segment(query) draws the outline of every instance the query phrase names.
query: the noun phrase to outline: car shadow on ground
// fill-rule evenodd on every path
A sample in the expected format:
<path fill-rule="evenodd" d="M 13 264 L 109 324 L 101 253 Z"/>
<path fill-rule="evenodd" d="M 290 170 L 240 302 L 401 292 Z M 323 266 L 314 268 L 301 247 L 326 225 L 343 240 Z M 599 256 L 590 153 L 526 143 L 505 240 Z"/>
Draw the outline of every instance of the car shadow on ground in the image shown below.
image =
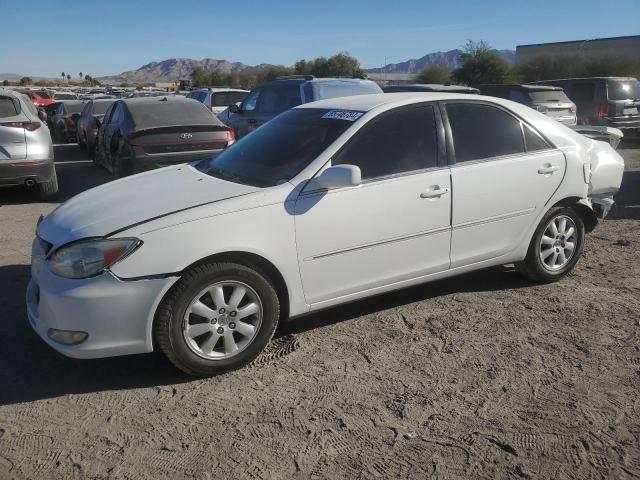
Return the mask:
<path fill-rule="evenodd" d="M 54 154 L 59 186 L 59 192 L 56 198 L 46 202 L 41 201 L 36 187 L 28 188 L 23 186 L 3 187 L 0 191 L 0 205 L 9 205 L 43 203 L 61 203 L 82 192 L 110 181 L 113 177 L 105 170 L 94 166 L 85 151 L 81 151 L 76 144 L 63 144 L 54 146 Z"/>
<path fill-rule="evenodd" d="M 89 360 L 77 360 L 64 357 L 45 344 L 31 328 L 26 317 L 24 294 L 30 276 L 29 267 L 25 265 L 0 266 L 0 310 L 2 314 L 0 328 L 0 405 L 27 402 L 73 394 L 168 385 L 188 382 L 194 379 L 176 370 L 159 352 L 140 355 Z M 291 320 L 280 326 L 276 336 L 295 334 L 349 320 L 371 313 L 456 292 L 487 291 L 520 288 L 531 285 L 510 268 L 504 267 L 491 269 L 381 295 Z"/>

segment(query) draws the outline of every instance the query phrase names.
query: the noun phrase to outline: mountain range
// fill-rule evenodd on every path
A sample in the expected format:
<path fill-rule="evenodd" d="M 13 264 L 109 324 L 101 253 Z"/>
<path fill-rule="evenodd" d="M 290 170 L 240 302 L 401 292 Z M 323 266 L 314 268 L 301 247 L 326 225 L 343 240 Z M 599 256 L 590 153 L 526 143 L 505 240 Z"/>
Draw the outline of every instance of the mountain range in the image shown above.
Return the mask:
<path fill-rule="evenodd" d="M 463 51 L 459 49 L 456 49 L 445 52 L 436 52 L 430 53 L 418 59 L 412 59 L 402 62 L 389 64 L 383 67 L 365 70 L 369 73 L 400 73 L 407 74 L 418 73 L 424 69 L 432 65 L 437 64 L 445 66 L 451 69 L 459 68 L 461 66 L 460 55 Z M 495 50 L 493 51 L 506 60 L 511 66 L 515 61 L 515 50 L 504 49 L 506 50 Z"/>
<path fill-rule="evenodd" d="M 194 68 L 200 66 L 207 70 L 217 70 L 225 72 L 240 72 L 245 70 L 262 68 L 272 66 L 268 64 L 261 64 L 252 66 L 239 62 L 234 62 L 209 58 L 198 60 L 186 58 L 172 58 L 167 60 L 151 62 L 135 70 L 126 71 L 117 75 L 97 77 L 100 82 L 113 84 L 128 83 L 174 82 L 184 79 L 189 79 Z M 433 64 L 441 64 L 452 69 L 460 67 L 460 61 L 459 57 L 462 52 L 459 48 L 445 52 L 434 52 L 417 59 L 412 59 L 397 63 L 391 63 L 383 67 L 364 70 L 369 73 L 399 73 L 410 74 L 417 73 Z M 513 65 L 515 58 L 515 50 L 494 50 L 509 63 Z M 0 74 L 0 81 L 4 79 L 15 81 L 20 79 L 22 75 L 13 73 Z"/>

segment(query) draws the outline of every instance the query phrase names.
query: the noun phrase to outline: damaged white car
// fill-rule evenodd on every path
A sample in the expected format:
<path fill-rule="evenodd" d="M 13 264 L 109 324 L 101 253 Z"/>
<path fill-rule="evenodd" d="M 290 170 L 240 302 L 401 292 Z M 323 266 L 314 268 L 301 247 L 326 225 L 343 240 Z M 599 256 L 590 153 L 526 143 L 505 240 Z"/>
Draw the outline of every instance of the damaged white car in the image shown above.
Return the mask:
<path fill-rule="evenodd" d="M 250 363 L 268 343 L 279 321 L 376 294 L 500 264 L 516 263 L 523 273 L 538 283 L 556 281 L 573 269 L 583 250 L 586 232 L 592 230 L 622 182 L 623 160 L 607 143 L 592 140 L 521 104 L 491 97 L 434 93 L 400 93 L 338 98 L 302 105 L 283 113 L 214 158 L 137 175 L 88 190 L 61 205 L 39 223 L 32 253 L 32 277 L 27 294 L 28 318 L 36 332 L 52 347 L 70 357 L 89 358 L 148 352 L 159 347 L 177 367 L 192 375 L 213 375 Z"/>

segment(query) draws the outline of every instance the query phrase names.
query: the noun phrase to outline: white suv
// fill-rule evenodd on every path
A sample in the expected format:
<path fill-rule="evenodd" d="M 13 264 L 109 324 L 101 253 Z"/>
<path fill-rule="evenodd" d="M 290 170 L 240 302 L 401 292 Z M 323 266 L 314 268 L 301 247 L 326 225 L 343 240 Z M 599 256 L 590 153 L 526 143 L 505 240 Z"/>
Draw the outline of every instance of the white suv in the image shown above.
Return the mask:
<path fill-rule="evenodd" d="M 218 115 L 232 105 L 235 105 L 243 101 L 249 92 L 248 90 L 225 88 L 206 88 L 192 91 L 185 97 L 197 100 L 204 104 L 214 115 Z"/>

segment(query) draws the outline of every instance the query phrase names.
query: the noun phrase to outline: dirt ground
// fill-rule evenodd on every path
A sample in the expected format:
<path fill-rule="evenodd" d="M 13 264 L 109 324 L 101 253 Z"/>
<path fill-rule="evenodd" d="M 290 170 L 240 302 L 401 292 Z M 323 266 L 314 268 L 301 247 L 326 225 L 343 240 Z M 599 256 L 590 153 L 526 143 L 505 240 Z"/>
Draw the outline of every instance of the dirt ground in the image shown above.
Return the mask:
<path fill-rule="evenodd" d="M 179 373 L 158 353 L 85 362 L 67 359 L 46 346 L 28 327 L 23 296 L 29 277 L 29 249 L 37 217 L 55 205 L 38 203 L 22 188 L 0 192 L 0 479 L 101 478 L 107 479 L 195 478 L 200 479 L 419 478 L 553 478 L 557 479 L 640 478 L 640 148 L 622 149 L 629 166 L 614 214 L 588 236 L 585 254 L 573 274 L 555 285 L 539 286 L 527 282 L 507 266 L 391 293 L 310 316 L 281 326 L 277 338 L 254 366 L 213 379 L 195 380 Z M 95 169 L 72 145 L 55 148 L 63 199 L 109 179 L 106 173 Z"/>

